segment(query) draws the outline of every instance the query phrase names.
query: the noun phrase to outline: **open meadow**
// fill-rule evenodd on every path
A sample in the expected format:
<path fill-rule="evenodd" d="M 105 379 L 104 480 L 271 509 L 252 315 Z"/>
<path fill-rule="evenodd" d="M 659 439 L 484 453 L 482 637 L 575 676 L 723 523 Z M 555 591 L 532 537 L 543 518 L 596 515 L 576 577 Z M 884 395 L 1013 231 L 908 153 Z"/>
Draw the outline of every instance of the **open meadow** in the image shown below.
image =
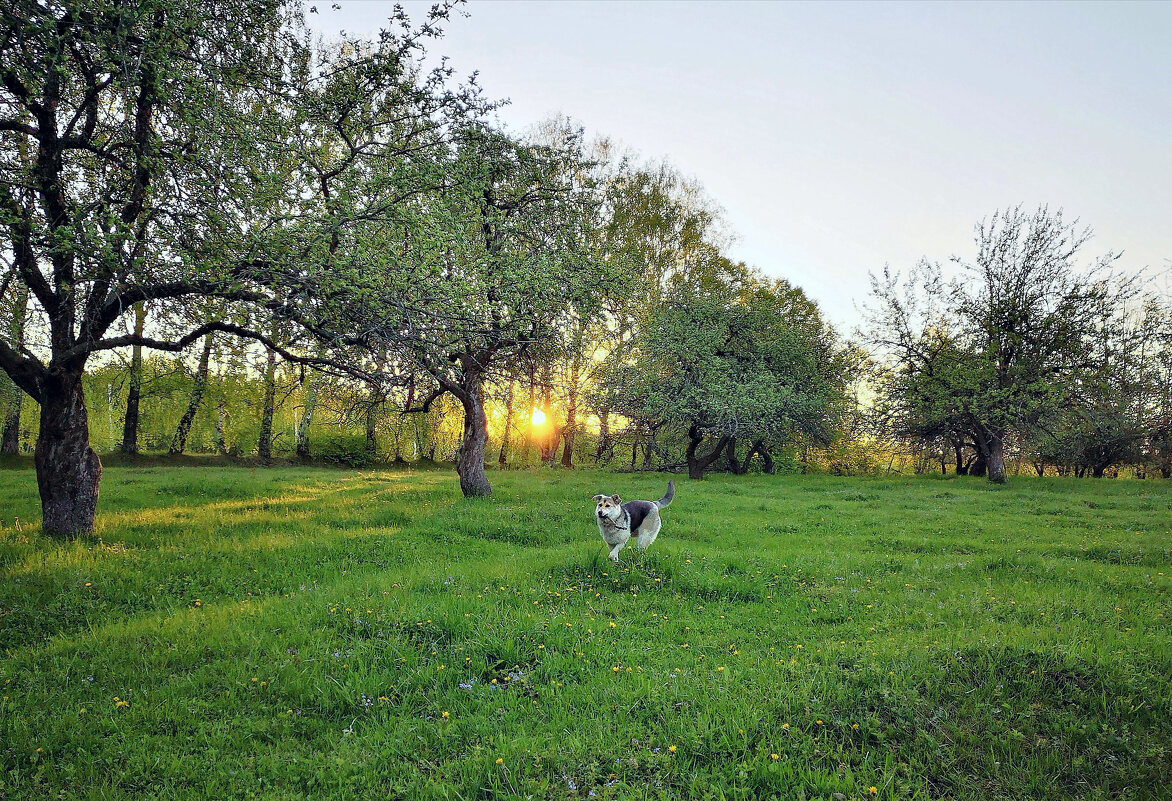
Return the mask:
<path fill-rule="evenodd" d="M 1169 482 L 1015 478 L 1004 488 L 976 479 L 713 476 L 701 482 L 680 480 L 661 535 L 647 556 L 624 550 L 619 566 L 606 563 L 589 496 L 606 490 L 630 498 L 659 498 L 668 476 L 577 471 L 490 472 L 495 492 L 489 499 L 463 499 L 452 472 L 225 467 L 114 467 L 107 469 L 95 533 L 65 544 L 43 538 L 32 470 L 0 470 L 1 798 L 897 798 L 1172 798 L 1172 487 Z"/>

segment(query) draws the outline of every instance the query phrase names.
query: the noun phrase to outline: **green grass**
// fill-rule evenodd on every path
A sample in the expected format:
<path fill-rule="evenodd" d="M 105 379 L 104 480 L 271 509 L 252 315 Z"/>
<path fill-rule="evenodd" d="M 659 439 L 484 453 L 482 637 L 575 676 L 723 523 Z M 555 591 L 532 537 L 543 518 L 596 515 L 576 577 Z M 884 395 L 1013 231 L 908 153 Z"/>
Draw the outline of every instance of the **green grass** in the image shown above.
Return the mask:
<path fill-rule="evenodd" d="M 65 545 L 41 538 L 32 473 L 0 470 L 0 722 L 0 798 L 566 798 L 1172 798 L 1172 552 L 1172 483 L 1016 479 L 1004 489 L 973 480 L 715 476 L 703 482 L 680 481 L 661 536 L 647 557 L 625 551 L 620 567 L 605 562 L 588 497 L 601 490 L 650 499 L 663 493 L 664 476 L 570 472 L 496 473 L 492 499 L 463 501 L 451 472 L 125 467 L 106 472 L 97 533 Z"/>

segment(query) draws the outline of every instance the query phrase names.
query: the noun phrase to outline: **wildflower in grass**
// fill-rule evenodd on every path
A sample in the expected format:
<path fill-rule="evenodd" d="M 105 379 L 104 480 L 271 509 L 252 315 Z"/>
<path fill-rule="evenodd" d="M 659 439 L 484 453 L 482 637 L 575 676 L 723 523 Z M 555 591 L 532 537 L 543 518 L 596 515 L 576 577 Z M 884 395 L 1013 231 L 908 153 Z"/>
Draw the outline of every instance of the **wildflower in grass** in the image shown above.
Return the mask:
<path fill-rule="evenodd" d="M 783 723 L 781 726 L 782 730 L 787 731 L 789 730 L 790 726 L 791 725 L 787 723 Z"/>
<path fill-rule="evenodd" d="M 771 759 L 774 761 L 778 761 L 780 758 L 778 754 L 776 753 L 771 753 Z"/>
<path fill-rule="evenodd" d="M 125 708 L 130 706 L 129 702 L 120 698 L 115 695 L 114 700 L 116 709 Z"/>
<path fill-rule="evenodd" d="M 495 761 L 495 764 L 500 765 L 504 764 L 503 763 L 503 758 L 498 757 Z"/>
<path fill-rule="evenodd" d="M 668 748 L 669 752 L 670 752 L 674 754 L 677 750 L 677 746 L 676 745 L 672 745 Z"/>
<path fill-rule="evenodd" d="M 451 714 L 447 711 L 443 711 L 440 716 L 444 719 L 449 719 Z"/>
<path fill-rule="evenodd" d="M 878 794 L 878 790 L 876 786 L 871 786 L 866 789 L 868 794 L 873 796 Z"/>

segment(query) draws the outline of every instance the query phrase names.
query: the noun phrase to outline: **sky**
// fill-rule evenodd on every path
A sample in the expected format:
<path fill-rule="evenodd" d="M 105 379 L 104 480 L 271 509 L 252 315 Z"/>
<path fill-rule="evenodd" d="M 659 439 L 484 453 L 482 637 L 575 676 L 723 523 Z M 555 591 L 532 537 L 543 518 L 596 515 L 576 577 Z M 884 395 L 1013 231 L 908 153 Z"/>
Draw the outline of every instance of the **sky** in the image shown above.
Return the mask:
<path fill-rule="evenodd" d="M 510 100 L 497 116 L 517 132 L 554 115 L 568 115 L 592 133 L 608 136 L 647 159 L 666 158 L 720 204 L 738 238 L 729 255 L 803 287 L 845 333 L 859 325 L 872 271 L 909 268 L 922 257 L 941 262 L 973 254 L 973 226 L 999 208 L 1048 204 L 1094 229 L 1085 262 L 1108 251 L 1125 253 L 1118 266 L 1129 271 L 1147 270 L 1164 292 L 1172 283 L 1172 2 L 937 3 L 617 2 L 471 0 L 434 47 L 463 76 L 476 70 L 488 97 Z M 314 28 L 374 36 L 390 14 L 391 4 L 374 0 L 315 0 Z M 430 3 L 405 2 L 409 14 L 420 19 Z"/>

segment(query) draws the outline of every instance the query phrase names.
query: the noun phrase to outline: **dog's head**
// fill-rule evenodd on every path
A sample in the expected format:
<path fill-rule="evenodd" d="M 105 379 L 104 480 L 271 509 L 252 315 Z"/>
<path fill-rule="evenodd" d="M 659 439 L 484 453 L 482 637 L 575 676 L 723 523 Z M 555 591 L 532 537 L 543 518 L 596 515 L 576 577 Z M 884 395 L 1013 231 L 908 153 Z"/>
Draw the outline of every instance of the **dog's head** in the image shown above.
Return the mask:
<path fill-rule="evenodd" d="M 613 521 L 618 519 L 622 512 L 621 507 L 621 499 L 618 494 L 610 495 L 599 494 L 592 497 L 596 504 L 596 515 L 599 520 L 608 519 Z"/>

